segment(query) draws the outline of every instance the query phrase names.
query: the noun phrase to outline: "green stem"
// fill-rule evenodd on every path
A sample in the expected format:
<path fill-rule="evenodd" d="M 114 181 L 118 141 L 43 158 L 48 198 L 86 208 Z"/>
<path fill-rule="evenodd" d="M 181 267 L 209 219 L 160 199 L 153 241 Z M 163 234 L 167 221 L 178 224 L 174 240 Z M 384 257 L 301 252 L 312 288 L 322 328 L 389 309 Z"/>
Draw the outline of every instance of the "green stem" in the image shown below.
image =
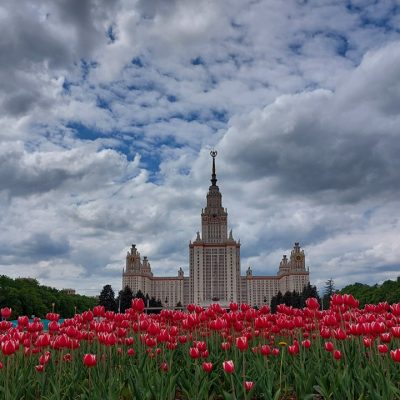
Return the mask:
<path fill-rule="evenodd" d="M 245 400 L 247 397 L 245 385 L 246 377 L 246 373 L 245 356 L 245 352 L 242 352 L 243 361 L 242 370 L 243 384 L 242 384 L 244 396 Z"/>
<path fill-rule="evenodd" d="M 7 400 L 11 398 L 10 396 L 9 389 L 9 374 L 10 364 L 9 360 L 10 356 L 6 356 L 6 382 L 5 386 L 6 394 L 6 398 Z"/>
<path fill-rule="evenodd" d="M 230 376 L 231 384 L 233 395 L 235 400 L 237 400 L 236 394 L 235 387 L 233 379 L 233 375 L 231 372 Z"/>
<path fill-rule="evenodd" d="M 279 382 L 279 387 L 281 393 L 282 391 L 282 377 L 283 361 L 283 355 L 284 357 L 283 346 L 281 349 L 281 356 L 280 365 Z"/>

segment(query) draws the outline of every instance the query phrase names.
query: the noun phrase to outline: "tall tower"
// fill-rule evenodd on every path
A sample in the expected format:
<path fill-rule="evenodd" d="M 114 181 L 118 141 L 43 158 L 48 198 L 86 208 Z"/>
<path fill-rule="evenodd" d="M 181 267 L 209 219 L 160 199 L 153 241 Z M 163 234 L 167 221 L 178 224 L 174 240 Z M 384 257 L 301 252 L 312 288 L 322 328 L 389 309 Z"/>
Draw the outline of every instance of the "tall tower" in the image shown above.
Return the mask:
<path fill-rule="evenodd" d="M 222 206 L 222 196 L 217 185 L 215 159 L 217 155 L 217 151 L 211 151 L 212 163 L 211 185 L 206 198 L 206 206 L 201 212 L 202 234 L 198 233 L 195 241 L 189 245 L 190 261 L 190 272 L 189 297 L 191 302 L 205 305 L 215 301 L 223 304 L 232 301 L 239 301 L 240 269 L 240 243 L 235 241 L 231 231 L 228 238 L 227 211 Z"/>

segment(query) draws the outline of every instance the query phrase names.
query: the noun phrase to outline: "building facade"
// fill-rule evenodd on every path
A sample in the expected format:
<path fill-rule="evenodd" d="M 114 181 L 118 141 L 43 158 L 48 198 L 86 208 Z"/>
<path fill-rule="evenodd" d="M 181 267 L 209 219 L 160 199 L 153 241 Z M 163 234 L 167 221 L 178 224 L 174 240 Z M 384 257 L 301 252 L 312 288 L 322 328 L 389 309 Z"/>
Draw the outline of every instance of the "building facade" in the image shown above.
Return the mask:
<path fill-rule="evenodd" d="M 240 254 L 240 242 L 234 239 L 232 230 L 228 233 L 228 212 L 222 205 L 222 195 L 217 184 L 215 161 L 217 151 L 211 151 L 212 165 L 211 183 L 206 198 L 206 205 L 201 214 L 201 235 L 198 231 L 195 241 L 189 243 L 189 277 L 185 277 L 183 269 L 179 269 L 177 276 L 173 277 L 154 277 L 147 256 L 142 259 L 134 244 L 126 256 L 126 265 L 123 271 L 122 286 L 129 286 L 134 294 L 139 290 L 151 297 L 161 300 L 164 306 L 175 306 L 179 303 L 183 305 L 193 303 L 205 306 L 213 302 L 217 302 L 223 305 L 227 305 L 231 302 L 247 303 L 254 306 L 269 305 L 273 296 L 279 291 L 283 293 L 294 290 L 300 292 L 309 281 L 309 272 L 305 265 L 305 255 L 298 242 L 296 242 L 289 259 L 285 254 L 280 263 L 277 275 L 273 276 L 263 276 L 253 275 L 252 270 L 249 266 L 245 275 L 241 277 Z"/>

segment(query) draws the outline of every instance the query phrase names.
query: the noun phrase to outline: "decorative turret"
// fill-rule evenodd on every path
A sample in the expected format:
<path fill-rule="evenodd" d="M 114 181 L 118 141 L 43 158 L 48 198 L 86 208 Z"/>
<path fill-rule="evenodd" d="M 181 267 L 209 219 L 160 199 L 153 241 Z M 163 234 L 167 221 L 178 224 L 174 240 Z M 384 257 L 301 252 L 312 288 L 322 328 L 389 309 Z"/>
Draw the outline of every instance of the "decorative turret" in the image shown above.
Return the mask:
<path fill-rule="evenodd" d="M 212 158 L 212 166 L 211 183 L 207 196 L 207 203 L 205 209 L 202 210 L 202 238 L 205 243 L 223 243 L 228 239 L 227 232 L 227 212 L 222 206 L 222 196 L 216 183 L 217 183 L 215 161 L 217 155 L 217 151 L 211 151 L 210 154 Z"/>
<path fill-rule="evenodd" d="M 144 256 L 143 261 L 142 267 L 141 270 L 142 274 L 145 275 L 153 276 L 152 272 L 151 271 L 151 267 L 149 262 L 147 256 Z"/>
<path fill-rule="evenodd" d="M 280 263 L 279 268 L 279 272 L 277 273 L 281 274 L 288 273 L 289 271 L 290 266 L 288 262 L 287 256 L 285 255 L 283 255 L 283 257 Z"/>
<path fill-rule="evenodd" d="M 131 248 L 126 257 L 126 272 L 133 273 L 136 275 L 142 275 L 153 276 L 150 264 L 148 260 L 147 256 L 144 256 L 142 264 L 140 253 L 137 250 L 135 244 L 132 244 Z"/>
<path fill-rule="evenodd" d="M 126 260 L 126 271 L 132 271 L 136 270 L 139 271 L 140 269 L 141 264 L 140 253 L 137 251 L 135 243 L 134 245 L 133 243 L 130 250 L 131 251 L 127 253 Z"/>
<path fill-rule="evenodd" d="M 290 262 L 290 270 L 303 271 L 305 271 L 305 257 L 304 250 L 301 250 L 301 248 L 299 244 L 299 242 L 295 242 L 293 250 L 291 251 Z"/>

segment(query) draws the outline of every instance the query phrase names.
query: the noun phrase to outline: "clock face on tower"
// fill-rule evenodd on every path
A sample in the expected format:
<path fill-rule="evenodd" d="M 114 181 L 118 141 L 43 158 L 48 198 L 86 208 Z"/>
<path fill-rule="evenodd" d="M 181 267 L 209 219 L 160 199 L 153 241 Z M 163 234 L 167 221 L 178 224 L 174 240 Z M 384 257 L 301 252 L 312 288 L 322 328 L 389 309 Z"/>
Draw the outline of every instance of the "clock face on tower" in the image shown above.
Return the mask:
<path fill-rule="evenodd" d="M 302 260 L 302 256 L 301 255 L 297 255 L 295 259 L 297 260 L 295 261 L 301 261 Z"/>

